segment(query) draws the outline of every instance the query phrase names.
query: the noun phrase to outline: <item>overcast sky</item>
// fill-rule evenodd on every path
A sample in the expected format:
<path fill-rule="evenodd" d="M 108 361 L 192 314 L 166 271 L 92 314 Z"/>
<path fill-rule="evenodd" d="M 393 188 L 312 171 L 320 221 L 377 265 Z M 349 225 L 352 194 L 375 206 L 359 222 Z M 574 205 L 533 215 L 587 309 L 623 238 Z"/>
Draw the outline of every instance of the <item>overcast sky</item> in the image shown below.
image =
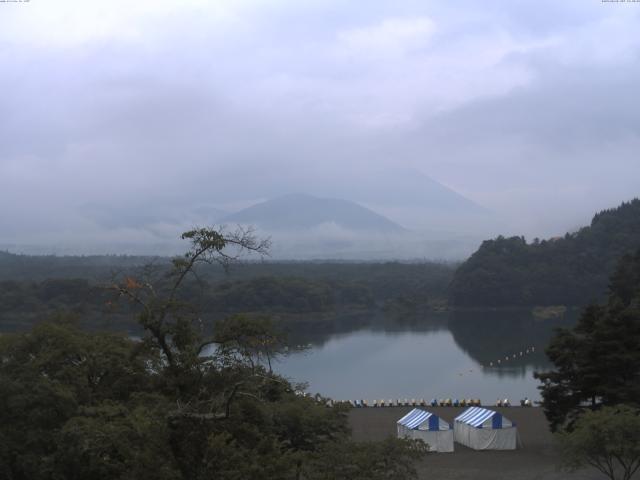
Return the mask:
<path fill-rule="evenodd" d="M 33 0 L 27 3 L 0 3 L 0 242 L 34 241 L 56 231 L 60 237 L 96 227 L 90 212 L 109 210 L 118 214 L 205 204 L 230 211 L 270 196 L 296 191 L 331 192 L 331 178 L 357 179 L 363 170 L 421 172 L 508 220 L 511 232 L 542 236 L 558 234 L 587 222 L 595 210 L 611 207 L 640 194 L 640 3 L 615 3 L 598 0 L 458 1 L 213 0 L 105 0 L 101 1 Z M 390 185 L 386 198 L 354 200 L 382 206 L 400 185 Z"/>

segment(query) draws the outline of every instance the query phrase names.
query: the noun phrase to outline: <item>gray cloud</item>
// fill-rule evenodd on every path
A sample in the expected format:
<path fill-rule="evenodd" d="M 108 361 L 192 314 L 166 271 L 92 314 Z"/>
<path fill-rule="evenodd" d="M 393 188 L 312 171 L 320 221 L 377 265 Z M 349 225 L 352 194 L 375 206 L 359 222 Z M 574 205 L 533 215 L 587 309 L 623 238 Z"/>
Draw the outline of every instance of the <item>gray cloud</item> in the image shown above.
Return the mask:
<path fill-rule="evenodd" d="M 368 2 L 367 7 L 344 1 L 280 2 L 142 1 L 135 3 L 115 1 L 99 5 L 73 1 L 3 6 L 0 18 L 1 119 L 0 138 L 0 243 L 86 237 L 87 241 L 127 234 L 143 241 L 173 232 L 159 225 L 197 207 L 230 210 L 273 196 L 298 190 L 324 196 L 348 196 L 400 220 L 418 225 L 429 199 L 420 197 L 420 176 L 401 172 L 420 172 L 441 182 L 501 216 L 500 230 L 543 236 L 559 233 L 586 221 L 594 210 L 615 205 L 640 191 L 638 80 L 640 39 L 636 26 L 640 16 L 638 5 L 578 1 L 484 2 Z M 104 212 L 126 220 L 114 223 Z M 375 178 L 387 178 L 386 188 Z"/>

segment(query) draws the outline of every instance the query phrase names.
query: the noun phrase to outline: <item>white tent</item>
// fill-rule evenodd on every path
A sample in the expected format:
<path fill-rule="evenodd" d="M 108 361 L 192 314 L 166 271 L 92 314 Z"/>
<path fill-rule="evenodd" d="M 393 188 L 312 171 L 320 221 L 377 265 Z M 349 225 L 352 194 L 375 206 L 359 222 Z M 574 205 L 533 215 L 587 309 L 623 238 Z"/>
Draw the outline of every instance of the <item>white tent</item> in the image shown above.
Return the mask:
<path fill-rule="evenodd" d="M 441 419 L 433 413 L 420 409 L 413 409 L 406 415 L 397 421 L 397 426 L 398 438 L 405 438 L 418 439 L 422 440 L 429 445 L 429 450 L 436 452 L 453 452 L 453 431 L 449 423 Z"/>
<path fill-rule="evenodd" d="M 504 417 L 498 412 L 479 407 L 470 407 L 460 415 L 454 419 L 454 435 L 455 441 L 476 450 L 511 450 L 516 449 L 517 441 L 517 432 L 516 425 Z"/>

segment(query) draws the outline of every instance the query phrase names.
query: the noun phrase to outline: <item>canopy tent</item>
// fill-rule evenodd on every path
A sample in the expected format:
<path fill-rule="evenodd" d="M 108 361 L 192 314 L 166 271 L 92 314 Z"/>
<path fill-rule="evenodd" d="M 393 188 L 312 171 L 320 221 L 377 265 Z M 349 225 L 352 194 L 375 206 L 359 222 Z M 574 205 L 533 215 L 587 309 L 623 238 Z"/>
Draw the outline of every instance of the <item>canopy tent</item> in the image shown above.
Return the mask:
<path fill-rule="evenodd" d="M 512 422 L 504 417 L 498 412 L 479 407 L 470 407 L 464 411 L 459 416 L 454 419 L 454 435 L 455 441 L 471 448 L 478 450 L 511 450 L 516 449 L 517 441 L 517 432 L 516 425 Z"/>
<path fill-rule="evenodd" d="M 429 445 L 429 450 L 436 452 L 453 452 L 453 431 L 449 423 L 443 420 L 433 413 L 417 408 L 412 410 L 406 415 L 397 421 L 397 426 L 398 438 L 405 438 L 418 439 L 422 440 Z"/>

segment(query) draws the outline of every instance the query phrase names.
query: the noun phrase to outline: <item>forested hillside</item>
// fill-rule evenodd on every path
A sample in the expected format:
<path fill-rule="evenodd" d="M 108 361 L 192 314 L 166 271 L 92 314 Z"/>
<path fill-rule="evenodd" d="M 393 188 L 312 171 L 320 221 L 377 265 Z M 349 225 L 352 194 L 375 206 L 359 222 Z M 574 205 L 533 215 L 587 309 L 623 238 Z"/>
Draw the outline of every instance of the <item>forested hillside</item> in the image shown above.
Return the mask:
<path fill-rule="evenodd" d="M 456 270 L 450 289 L 450 302 L 459 307 L 479 307 L 553 305 L 584 305 L 591 301 L 602 299 L 606 294 L 609 277 L 622 256 L 640 248 L 640 200 L 635 199 L 616 208 L 596 213 L 590 225 L 562 237 L 528 243 L 523 237 L 501 237 L 483 242 L 482 246 Z"/>
<path fill-rule="evenodd" d="M 184 283 L 180 299 L 197 307 L 205 319 L 219 319 L 235 313 L 260 313 L 285 318 L 293 324 L 305 323 L 305 330 L 314 319 L 359 312 L 383 312 L 387 315 L 410 315 L 441 308 L 446 304 L 446 289 L 452 278 L 454 266 L 436 263 L 351 263 L 256 262 L 235 265 L 228 273 L 214 266 L 203 265 L 198 278 Z M 84 328 L 128 330 L 137 326 L 131 320 L 133 312 L 121 307 L 116 311 L 112 304 L 113 297 L 106 288 L 111 283 L 115 274 L 128 275 L 134 278 L 163 277 L 170 267 L 170 258 L 103 256 L 89 257 L 67 257 L 14 255 L 0 252 L 0 331 L 23 330 L 59 312 L 71 312 L 77 314 Z"/>

